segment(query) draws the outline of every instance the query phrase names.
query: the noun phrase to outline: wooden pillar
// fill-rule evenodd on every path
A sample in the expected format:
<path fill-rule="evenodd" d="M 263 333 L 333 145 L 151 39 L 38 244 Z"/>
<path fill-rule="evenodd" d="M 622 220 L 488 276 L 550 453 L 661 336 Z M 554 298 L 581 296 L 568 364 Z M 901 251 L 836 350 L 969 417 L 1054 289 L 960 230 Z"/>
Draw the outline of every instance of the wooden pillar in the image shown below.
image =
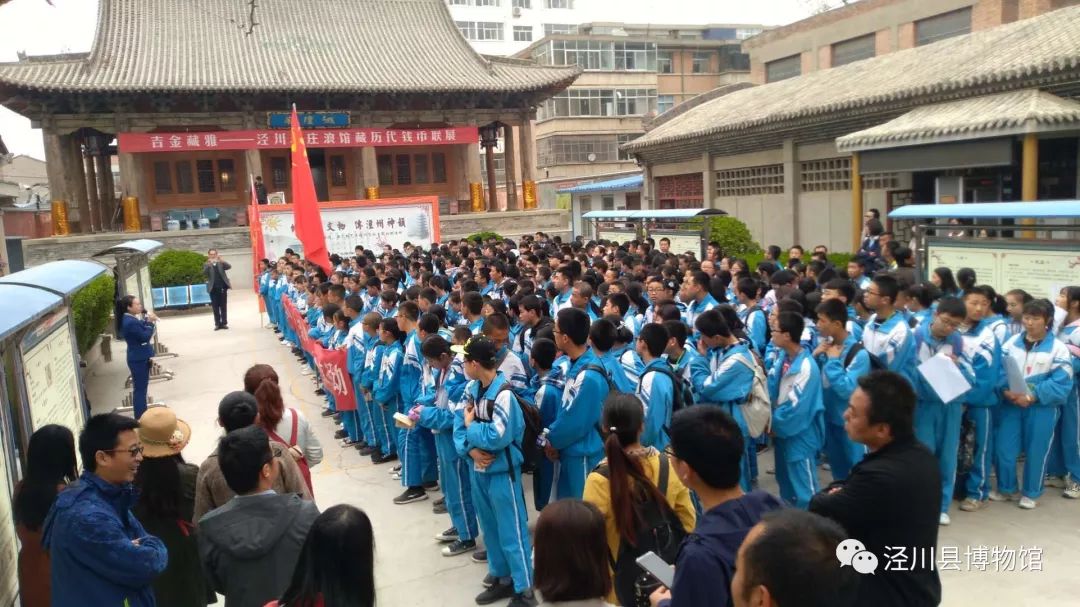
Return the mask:
<path fill-rule="evenodd" d="M 352 171 L 351 183 L 353 184 L 353 195 L 356 200 L 361 200 L 365 198 L 365 177 L 366 173 L 364 169 L 363 148 L 357 147 L 348 150 L 348 156 Z"/>
<path fill-rule="evenodd" d="M 537 196 L 535 180 L 536 174 L 535 144 L 532 120 L 528 112 L 523 112 L 522 121 L 519 127 L 519 138 L 518 145 L 520 153 L 521 180 L 523 192 L 527 189 L 531 190 L 533 208 L 539 208 L 539 200 L 535 198 Z M 526 207 L 523 200 L 523 207 Z"/>
<path fill-rule="evenodd" d="M 100 203 L 98 183 L 94 159 L 94 156 L 90 155 L 88 150 L 84 150 L 83 156 L 83 160 L 85 168 L 86 188 L 88 195 L 88 216 L 90 231 L 97 232 L 101 230 L 100 213 Z"/>
<path fill-rule="evenodd" d="M 516 164 L 516 150 L 513 126 L 506 124 L 503 128 L 504 145 L 503 143 L 505 174 L 505 185 L 507 196 L 507 201 L 506 210 L 520 210 L 521 206 L 517 193 Z"/>
<path fill-rule="evenodd" d="M 493 210 L 497 210 L 497 185 L 495 164 L 494 151 L 494 146 L 486 146 L 485 151 L 485 162 L 486 176 L 488 191 L 488 198 L 485 210 L 489 212 Z"/>
<path fill-rule="evenodd" d="M 361 168 L 365 198 L 369 198 L 366 194 L 370 191 L 378 196 L 379 183 L 378 166 L 376 148 L 372 147 L 365 147 L 361 149 Z"/>
<path fill-rule="evenodd" d="M 863 208 L 863 185 L 860 166 L 860 157 L 858 152 L 853 152 L 851 160 L 851 184 L 852 198 L 851 203 L 852 253 L 859 250 L 861 243 Z"/>
<path fill-rule="evenodd" d="M 66 201 L 70 207 L 73 203 L 71 189 L 72 183 L 68 180 L 70 156 L 66 151 L 70 144 L 71 135 L 65 136 L 47 132 L 43 136 L 47 178 L 48 180 L 51 200 L 44 202 L 48 205 L 52 201 Z M 2 241 L 0 241 L 0 248 L 3 248 Z"/>
<path fill-rule="evenodd" d="M 466 145 L 462 147 L 465 158 L 466 189 L 467 193 L 466 198 L 468 201 L 471 197 L 471 184 L 481 184 L 483 180 L 483 170 L 481 166 L 480 156 L 477 154 L 478 148 L 472 145 Z"/>
<path fill-rule="evenodd" d="M 105 137 L 100 138 L 102 145 L 94 159 L 97 171 L 97 183 L 99 192 L 98 196 L 100 201 L 99 209 L 100 227 L 102 231 L 112 231 L 114 227 L 112 219 L 116 204 L 114 182 L 112 175 L 110 157 L 104 148 Z"/>
<path fill-rule="evenodd" d="M 86 175 L 82 155 L 81 137 L 72 134 L 65 151 L 67 161 L 64 180 L 69 184 L 68 188 L 69 202 L 78 208 L 79 214 L 79 233 L 90 234 L 92 230 L 91 213 L 88 194 L 86 187 Z"/>
<path fill-rule="evenodd" d="M 1028 133 L 1023 138 L 1021 171 L 1022 175 L 1021 184 L 1022 188 L 1021 199 L 1025 202 L 1036 201 L 1038 197 L 1038 170 L 1039 160 L 1038 137 L 1033 133 Z M 1035 231 L 1025 230 L 1020 233 L 1022 238 L 1035 238 Z M 1030 226 L 1035 225 L 1035 221 L 1029 218 L 1021 219 L 1021 225 Z"/>

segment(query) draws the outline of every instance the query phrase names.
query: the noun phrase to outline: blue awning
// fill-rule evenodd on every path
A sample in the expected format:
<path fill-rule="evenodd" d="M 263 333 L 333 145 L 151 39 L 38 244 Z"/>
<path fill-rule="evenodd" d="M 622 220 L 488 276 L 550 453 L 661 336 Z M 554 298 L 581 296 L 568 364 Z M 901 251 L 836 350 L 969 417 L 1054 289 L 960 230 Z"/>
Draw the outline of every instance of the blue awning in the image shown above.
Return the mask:
<path fill-rule="evenodd" d="M 139 253 L 148 254 L 158 249 L 163 247 L 163 243 L 148 239 L 139 239 L 115 245 L 104 250 L 94 255 L 94 257 L 127 253 Z"/>
<path fill-rule="evenodd" d="M 558 190 L 559 193 L 584 194 L 589 193 L 615 191 L 629 191 L 641 189 L 643 185 L 643 175 L 640 174 L 631 176 L 579 185 L 566 189 Z"/>
<path fill-rule="evenodd" d="M 914 204 L 904 206 L 889 213 L 888 217 L 892 219 L 982 219 L 1062 218 L 1080 218 L 1080 200 L 1062 201 L 1012 202 L 952 204 Z"/>
<path fill-rule="evenodd" d="M 589 211 L 581 216 L 585 219 L 649 220 L 654 219 L 658 220 L 669 219 L 688 219 L 700 216 L 717 215 L 727 215 L 725 211 L 718 209 L 695 208 L 695 209 L 638 210 Z"/>
<path fill-rule="evenodd" d="M 107 267 L 97 262 L 81 260 L 61 260 L 34 267 L 0 278 L 0 284 L 20 285 L 44 289 L 62 296 L 66 298 L 80 289 L 94 279 L 107 271 Z"/>
<path fill-rule="evenodd" d="M 39 288 L 10 284 L 0 284 L 0 341 L 32 323 L 35 320 L 62 303 L 61 298 L 57 295 Z"/>

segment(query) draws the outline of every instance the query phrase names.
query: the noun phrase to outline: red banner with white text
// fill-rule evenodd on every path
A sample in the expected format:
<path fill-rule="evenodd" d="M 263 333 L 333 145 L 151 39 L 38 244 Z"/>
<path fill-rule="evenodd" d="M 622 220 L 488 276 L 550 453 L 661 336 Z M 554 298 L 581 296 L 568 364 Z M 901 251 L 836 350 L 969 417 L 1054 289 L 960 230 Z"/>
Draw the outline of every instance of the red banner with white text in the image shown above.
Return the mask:
<path fill-rule="evenodd" d="M 263 129 L 258 130 L 156 133 L 119 133 L 117 137 L 118 150 L 125 153 L 207 151 L 263 149 L 284 149 L 290 147 L 289 130 Z M 326 148 L 423 146 L 441 145 L 474 144 L 479 142 L 478 128 L 463 127 L 406 129 L 353 128 L 349 129 L 323 129 L 304 132 L 304 144 L 309 147 Z"/>
<path fill-rule="evenodd" d="M 323 387 L 333 395 L 336 411 L 349 411 L 356 410 L 356 401 L 352 386 L 352 380 L 347 368 L 347 351 L 340 349 L 326 349 L 316 342 L 312 353 L 318 367 Z"/>

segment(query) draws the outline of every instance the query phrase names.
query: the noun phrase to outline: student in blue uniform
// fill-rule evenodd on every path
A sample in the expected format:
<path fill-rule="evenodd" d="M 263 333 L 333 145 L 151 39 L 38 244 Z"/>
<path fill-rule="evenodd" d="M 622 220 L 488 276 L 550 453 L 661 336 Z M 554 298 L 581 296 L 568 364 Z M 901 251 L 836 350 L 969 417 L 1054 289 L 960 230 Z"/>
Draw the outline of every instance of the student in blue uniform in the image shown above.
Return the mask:
<path fill-rule="evenodd" d="M 549 445 L 545 448 L 548 458 L 557 462 L 556 499 L 571 498 L 580 499 L 583 494 L 586 477 L 602 459 L 603 445 L 598 429 L 603 403 L 609 391 L 608 379 L 599 358 L 585 346 L 591 329 L 588 315 L 582 310 L 568 307 L 557 314 L 554 334 L 556 346 L 567 355 L 571 366 L 567 372 L 560 407 L 555 420 L 547 429 Z"/>
<path fill-rule="evenodd" d="M 736 294 L 739 305 L 737 309 L 739 318 L 743 324 L 745 332 L 754 350 L 760 355 L 764 355 L 767 343 L 767 332 L 768 320 L 767 315 L 758 302 L 758 296 L 760 289 L 760 282 L 751 278 L 743 278 L 737 283 Z"/>
<path fill-rule="evenodd" d="M 686 342 L 689 334 L 689 328 L 680 320 L 671 320 L 661 322 L 670 337 L 665 352 L 665 359 L 678 375 L 682 376 L 691 386 L 695 385 L 695 376 L 700 376 L 708 373 L 707 363 L 699 352 L 695 349 L 688 347 Z M 699 401 L 695 397 L 695 402 Z"/>
<path fill-rule="evenodd" d="M 401 428 L 398 434 L 399 452 L 402 466 L 400 479 L 405 491 L 393 500 L 395 504 L 402 505 L 427 499 L 425 484 L 435 481 L 435 453 L 428 453 L 428 445 L 422 435 L 431 433 L 423 428 Z M 398 383 L 400 401 L 399 412 L 406 413 L 416 405 L 420 397 L 423 371 L 420 339 L 417 333 L 417 322 L 419 318 L 419 309 L 415 301 L 406 301 L 399 306 L 396 321 L 399 329 L 405 336 L 402 361 Z"/>
<path fill-rule="evenodd" d="M 778 318 L 777 329 L 773 333 L 773 340 L 780 349 L 779 357 L 769 373 L 769 387 L 774 403 L 771 431 L 775 439 L 776 478 L 780 489 L 781 499 L 800 509 L 806 509 L 812 497 L 820 489 L 815 460 L 824 443 L 824 406 L 822 400 L 820 373 L 809 352 L 800 343 L 804 322 L 803 316 L 793 312 L 781 312 Z"/>
<path fill-rule="evenodd" d="M 966 496 L 960 507 L 962 511 L 974 512 L 985 506 L 990 496 L 990 478 L 995 449 L 993 444 L 998 411 L 1001 405 L 998 383 L 1002 373 L 1001 350 L 1004 342 L 999 338 L 996 328 L 997 323 L 990 310 L 994 294 L 981 286 L 972 286 L 963 295 L 967 328 L 962 334 L 964 354 L 974 376 L 971 389 L 964 397 L 965 410 L 964 416 L 974 427 L 975 442 L 971 468 L 965 483 Z"/>
<path fill-rule="evenodd" d="M 483 298 L 478 292 L 467 292 L 462 295 L 462 315 L 466 325 L 474 335 L 480 334 L 484 323 L 484 318 L 482 313 L 483 307 Z"/>
<path fill-rule="evenodd" d="M 846 326 L 847 332 L 854 337 L 856 342 L 862 342 L 863 326 L 853 306 L 856 295 L 856 289 L 852 281 L 839 278 L 828 281 L 822 288 L 822 301 L 833 299 L 838 299 L 846 306 L 848 319 Z"/>
<path fill-rule="evenodd" d="M 520 445 L 524 431 L 524 422 L 520 408 L 512 391 L 496 368 L 498 348 L 489 338 L 478 336 L 470 339 L 459 351 L 464 357 L 464 372 L 470 381 L 465 390 L 465 405 L 461 424 L 464 431 L 455 430 L 455 437 L 461 436 L 458 451 L 467 453 L 473 462 L 472 482 L 474 502 L 487 551 L 489 578 L 492 585 L 475 598 L 482 605 L 511 597 L 510 607 L 533 607 L 531 549 L 520 469 L 523 460 Z"/>
<path fill-rule="evenodd" d="M 870 359 L 855 336 L 848 331 L 848 310 L 841 299 L 828 299 L 819 304 L 816 310 L 818 328 L 821 338 L 814 355 L 820 368 L 825 414 L 825 451 L 834 481 L 845 480 L 853 466 L 863 459 L 866 453 L 866 447 L 851 440 L 845 431 L 843 415 L 852 394 L 857 386 L 857 379 L 870 372 Z"/>
<path fill-rule="evenodd" d="M 700 270 L 691 274 L 685 282 L 679 295 L 682 301 L 687 305 L 684 315 L 684 319 L 689 326 L 695 326 L 696 319 L 702 314 L 717 307 L 719 304 L 709 291 L 710 279 L 708 274 Z"/>
<path fill-rule="evenodd" d="M 999 422 L 996 439 L 998 492 L 990 494 L 990 500 L 1001 501 L 1015 498 L 1017 487 L 1016 467 L 1018 454 L 1023 451 L 1025 458 L 1019 508 L 1034 509 L 1043 491 L 1043 483 L 1050 446 L 1061 407 L 1065 405 L 1073 388 L 1073 377 L 1070 350 L 1052 334 L 1053 309 L 1047 300 L 1035 300 L 1024 305 L 1023 318 L 1024 331 L 1008 340 L 1002 350 L 1002 357 L 1006 364 L 1015 364 L 1024 376 L 1026 387 L 1024 391 L 1011 391 L 1006 380 L 1001 381 L 1007 387 L 1002 392 L 1004 403 L 999 409 Z"/>
<path fill-rule="evenodd" d="M 535 387 L 535 405 L 539 413 L 543 427 L 550 427 L 556 419 L 562 393 L 562 381 L 560 369 L 552 367 L 558 351 L 552 339 L 538 338 L 533 341 L 530 356 L 530 364 L 535 372 L 532 381 Z M 551 499 L 555 467 L 555 463 L 546 457 L 541 459 L 533 476 L 534 505 L 537 511 L 542 510 Z"/>
<path fill-rule="evenodd" d="M 600 319 L 590 324 L 589 333 L 589 343 L 592 353 L 599 359 L 599 364 L 603 367 L 605 376 L 618 392 L 634 393 L 636 389 L 634 383 L 627 377 L 615 355 L 614 347 L 617 329 L 615 324 L 610 319 Z"/>
<path fill-rule="evenodd" d="M 139 419 L 147 408 L 147 394 L 151 364 L 151 358 L 155 353 L 152 341 L 158 318 L 151 312 L 145 312 L 140 299 L 132 295 L 126 295 L 117 301 L 115 313 L 118 332 L 125 340 L 127 347 L 126 357 L 132 381 L 132 403 L 135 418 Z"/>
<path fill-rule="evenodd" d="M 1058 339 L 1063 342 L 1070 353 L 1074 380 L 1074 385 L 1067 401 L 1063 408 L 1055 441 L 1052 446 L 1049 467 L 1049 474 L 1062 477 L 1064 498 L 1080 499 L 1080 286 L 1070 286 L 1061 289 L 1056 302 L 1057 307 L 1065 312 L 1058 334 Z"/>
<path fill-rule="evenodd" d="M 372 395 L 378 408 L 378 414 L 382 418 L 381 427 L 386 429 L 386 434 L 380 437 L 380 445 L 383 455 L 378 463 L 400 458 L 400 447 L 397 429 L 392 415 L 400 409 L 400 372 L 404 356 L 402 343 L 406 337 L 399 328 L 396 320 L 392 318 L 384 318 L 380 324 L 380 340 L 383 345 L 378 373 L 373 384 Z"/>
<path fill-rule="evenodd" d="M 644 364 L 637 352 L 634 334 L 623 322 L 622 318 L 618 316 L 604 317 L 615 326 L 615 337 L 614 344 L 609 353 L 610 358 L 617 363 L 617 372 L 622 374 L 622 378 L 613 377 L 622 390 L 621 386 L 628 386 L 630 390 L 623 390 L 632 393 L 637 391 L 640 378 L 644 368 Z M 619 381 L 625 379 L 625 384 Z"/>
<path fill-rule="evenodd" d="M 874 313 L 864 327 L 863 344 L 869 354 L 876 357 L 888 370 L 901 374 L 911 382 L 914 372 L 914 345 L 909 327 L 902 315 L 898 314 L 895 306 L 900 289 L 896 278 L 890 275 L 880 275 L 875 277 L 864 293 L 864 305 Z"/>
<path fill-rule="evenodd" d="M 644 428 L 640 440 L 641 444 L 646 447 L 653 447 L 660 451 L 664 450 L 669 442 L 668 430 L 670 426 L 674 403 L 675 389 L 673 379 L 674 373 L 663 356 L 668 340 L 668 333 L 662 324 L 654 323 L 644 326 L 637 340 L 637 352 L 644 363 L 644 367 L 636 394 L 642 404 L 644 413 Z"/>

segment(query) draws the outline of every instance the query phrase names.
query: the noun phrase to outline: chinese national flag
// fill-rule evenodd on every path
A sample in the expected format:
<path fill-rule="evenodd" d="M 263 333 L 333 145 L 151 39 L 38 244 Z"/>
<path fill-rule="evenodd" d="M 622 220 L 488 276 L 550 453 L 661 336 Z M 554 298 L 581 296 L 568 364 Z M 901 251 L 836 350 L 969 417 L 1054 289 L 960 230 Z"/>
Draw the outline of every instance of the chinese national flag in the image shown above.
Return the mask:
<path fill-rule="evenodd" d="M 291 116 L 291 175 L 295 232 L 302 245 L 305 259 L 323 268 L 328 277 L 332 272 L 314 185 L 302 132 L 294 104 Z"/>
<path fill-rule="evenodd" d="M 252 248 L 254 285 L 254 289 L 257 295 L 260 289 L 259 279 L 260 271 L 260 260 L 266 256 L 265 247 L 262 230 L 260 212 L 253 179 L 249 177 L 251 193 L 251 199 L 249 209 L 249 217 L 250 237 Z"/>

